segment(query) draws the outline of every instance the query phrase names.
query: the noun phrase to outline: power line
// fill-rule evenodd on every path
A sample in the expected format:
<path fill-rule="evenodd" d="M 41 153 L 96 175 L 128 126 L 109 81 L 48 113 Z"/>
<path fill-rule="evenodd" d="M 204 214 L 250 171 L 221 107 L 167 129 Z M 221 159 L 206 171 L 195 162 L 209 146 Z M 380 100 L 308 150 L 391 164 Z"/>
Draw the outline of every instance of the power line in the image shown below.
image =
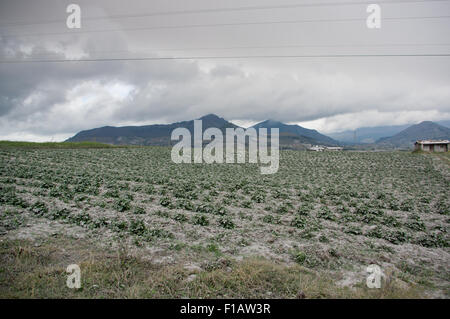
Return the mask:
<path fill-rule="evenodd" d="M 0 64 L 36 63 L 62 63 L 85 62 L 104 62 L 127 61 L 150 61 L 173 60 L 195 60 L 218 59 L 263 59 L 267 58 L 271 59 L 278 58 L 347 58 L 370 57 L 376 58 L 377 57 L 450 57 L 450 53 L 446 54 L 345 54 L 341 55 L 337 54 L 327 55 L 251 55 L 229 56 L 202 56 L 180 57 L 147 57 L 125 58 L 108 58 L 70 59 L 36 60 L 0 60 Z"/>
<path fill-rule="evenodd" d="M 171 51 L 209 51 L 232 50 L 255 49 L 274 49 L 297 48 L 351 48 L 394 47 L 417 47 L 440 46 L 450 46 L 450 43 L 397 43 L 388 43 L 384 44 L 346 44 L 342 45 L 326 44 L 304 44 L 306 45 L 298 44 L 276 45 L 263 45 L 241 46 L 217 47 L 201 47 L 179 48 L 152 48 L 152 52 Z M 139 52 L 126 50 L 109 50 L 105 51 L 93 51 L 81 52 L 84 54 L 120 54 L 150 54 L 153 53 L 149 51 L 145 52 L 143 51 Z M 64 52 L 43 52 L 41 53 L 34 53 L 29 56 L 36 57 L 52 57 L 64 54 Z M 12 56 L 7 54 L 2 54 L 0 56 L 5 57 Z"/>
<path fill-rule="evenodd" d="M 282 20 L 272 21 L 250 22 L 224 23 L 202 24 L 190 24 L 166 26 L 153 26 L 147 27 L 125 28 L 105 29 L 58 32 L 35 33 L 29 34 L 13 34 L 1 35 L 3 38 L 20 37 L 62 35 L 70 35 L 96 33 L 114 32 L 158 30 L 163 29 L 176 29 L 201 28 L 235 26 L 269 25 L 284 24 L 316 23 L 327 22 L 349 22 L 366 21 L 366 19 L 356 18 L 344 18 L 340 19 L 318 19 L 296 20 Z M 382 19 L 386 21 L 390 21 L 434 19 L 441 19 L 450 18 L 450 15 L 443 15 L 441 16 L 427 16 L 405 17 L 387 17 Z"/>
<path fill-rule="evenodd" d="M 107 20 L 131 18 L 135 18 L 157 16 L 182 15 L 204 13 L 226 12 L 247 11 L 259 10 L 282 9 L 307 8 L 308 7 L 330 7 L 341 6 L 368 5 L 374 3 L 374 1 L 351 2 L 348 1 L 344 2 L 339 2 L 303 3 L 294 4 L 276 5 L 247 6 L 223 8 L 196 9 L 188 10 L 161 11 L 137 14 L 130 14 L 114 15 L 103 17 L 84 17 L 83 21 Z M 57 19 L 53 20 L 26 22 L 21 21 L 17 22 L 11 22 L 0 25 L 0 27 L 11 26 L 19 26 L 43 24 L 48 24 L 64 22 L 67 21 L 64 19 Z M 443 2 L 448 2 L 449 0 L 377 0 L 376 4 L 395 4 L 418 3 Z"/>

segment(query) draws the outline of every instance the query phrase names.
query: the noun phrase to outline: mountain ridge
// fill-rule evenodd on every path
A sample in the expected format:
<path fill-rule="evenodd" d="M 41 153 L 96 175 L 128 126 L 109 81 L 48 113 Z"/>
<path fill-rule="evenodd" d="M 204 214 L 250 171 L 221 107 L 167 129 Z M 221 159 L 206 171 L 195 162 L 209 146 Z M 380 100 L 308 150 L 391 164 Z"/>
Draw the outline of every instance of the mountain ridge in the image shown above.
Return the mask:
<path fill-rule="evenodd" d="M 411 147 L 415 141 L 419 140 L 428 139 L 434 139 L 438 140 L 445 139 L 450 139 L 450 128 L 440 125 L 431 121 L 424 121 L 420 123 L 413 125 L 390 137 L 385 137 L 378 140 L 375 144 L 397 147 Z"/>
<path fill-rule="evenodd" d="M 308 129 L 298 125 L 294 124 L 287 124 L 270 119 L 251 126 L 256 129 L 263 128 L 279 128 L 280 136 L 295 136 L 304 137 L 303 142 L 309 144 L 321 144 L 329 146 L 334 146 L 340 143 L 328 136 L 327 136 L 320 133 L 316 130 L 312 129 Z"/>
<path fill-rule="evenodd" d="M 140 126 L 124 126 L 120 127 L 110 126 L 105 126 L 81 131 L 65 141 L 69 142 L 92 141 L 116 145 L 123 145 L 127 144 L 134 145 L 170 145 L 170 138 L 172 130 L 181 127 L 187 128 L 193 135 L 194 120 L 190 120 L 167 124 L 156 124 Z M 298 125 L 291 125 L 272 120 L 266 120 L 251 127 L 256 129 L 264 127 L 268 129 L 278 127 L 280 131 L 280 145 L 295 145 L 303 149 L 302 144 L 313 144 L 338 145 L 338 142 L 327 136 L 322 134 L 317 131 L 304 128 Z M 216 115 L 211 113 L 198 118 L 203 121 L 203 130 L 212 127 L 220 128 L 224 134 L 227 128 L 237 128 L 240 127 Z"/>
<path fill-rule="evenodd" d="M 419 123 L 412 123 L 414 124 L 392 125 L 379 126 L 367 127 L 360 127 L 354 130 L 348 130 L 329 133 L 326 135 L 342 143 L 349 144 L 370 144 L 375 142 L 382 138 L 394 136 L 394 135 L 411 126 Z M 434 121 L 438 124 L 450 128 L 450 120 L 445 121 Z"/>

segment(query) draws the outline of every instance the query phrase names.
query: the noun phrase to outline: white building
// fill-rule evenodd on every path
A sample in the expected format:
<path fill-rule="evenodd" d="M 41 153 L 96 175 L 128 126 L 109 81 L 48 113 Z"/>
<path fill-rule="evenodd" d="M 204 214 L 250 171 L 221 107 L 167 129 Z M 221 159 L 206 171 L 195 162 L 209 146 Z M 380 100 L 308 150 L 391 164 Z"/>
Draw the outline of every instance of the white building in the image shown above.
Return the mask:
<path fill-rule="evenodd" d="M 324 146 L 316 145 L 315 145 L 311 147 L 310 146 L 309 150 L 314 151 L 324 151 L 325 149 L 325 147 Z"/>

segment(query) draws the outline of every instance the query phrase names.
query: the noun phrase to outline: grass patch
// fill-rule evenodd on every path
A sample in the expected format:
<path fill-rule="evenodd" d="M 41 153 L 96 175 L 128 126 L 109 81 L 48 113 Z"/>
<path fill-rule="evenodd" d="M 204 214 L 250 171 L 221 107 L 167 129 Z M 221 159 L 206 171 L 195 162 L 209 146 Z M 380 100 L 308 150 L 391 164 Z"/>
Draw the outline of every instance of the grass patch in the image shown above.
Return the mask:
<path fill-rule="evenodd" d="M 300 292 L 307 298 L 416 298 L 421 296 L 419 288 L 411 286 L 400 288 L 392 284 L 378 289 L 356 288 L 352 289 L 336 286 L 334 279 L 326 274 L 311 271 L 299 265 L 289 266 L 279 264 L 260 258 L 252 258 L 237 262 L 218 262 L 219 267 L 214 267 L 209 270 L 197 271 L 197 277 L 192 281 L 186 281 L 191 272 L 180 265 L 167 266 L 159 266 L 129 255 L 123 247 L 114 251 L 103 248 L 98 248 L 84 240 L 63 238 L 49 240 L 37 247 L 28 241 L 5 241 L 0 244 L 0 298 L 7 298 L 296 298 Z M 77 290 L 66 288 L 67 275 L 64 270 L 71 262 L 80 265 L 82 288 Z"/>

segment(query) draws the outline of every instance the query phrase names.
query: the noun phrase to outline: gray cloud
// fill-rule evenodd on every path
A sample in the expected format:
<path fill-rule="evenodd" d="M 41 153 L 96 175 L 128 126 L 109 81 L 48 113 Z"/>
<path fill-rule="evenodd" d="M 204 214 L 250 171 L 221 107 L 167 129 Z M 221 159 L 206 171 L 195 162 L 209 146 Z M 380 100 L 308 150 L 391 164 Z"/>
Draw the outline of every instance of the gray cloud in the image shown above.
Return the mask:
<path fill-rule="evenodd" d="M 209 113 L 215 113 L 231 120 L 258 121 L 270 118 L 288 122 L 298 122 L 328 132 L 364 125 L 401 124 L 427 119 L 450 119 L 450 59 L 446 57 L 418 57 L 386 58 L 326 58 L 183 60 L 0 64 L 0 138 L 27 138 L 44 139 L 54 136 L 64 138 L 84 129 L 106 125 L 145 124 L 191 119 Z M 381 30 L 367 30 L 364 20 L 366 16 L 365 6 L 323 7 L 286 10 L 282 9 L 143 17 L 138 18 L 93 20 L 89 17 L 119 15 L 176 10 L 243 6 L 242 1 L 194 1 L 187 6 L 186 2 L 136 1 L 126 4 L 122 1 L 79 1 L 82 11 L 82 30 L 125 29 L 163 25 L 176 25 L 307 19 L 362 18 L 362 22 L 316 23 L 169 29 L 53 35 L 47 33 L 70 32 L 65 26 L 65 2 L 42 0 L 30 1 L 1 1 L 0 18 L 2 22 L 58 20 L 51 24 L 0 27 L 0 53 L 3 59 L 123 58 L 145 56 L 221 56 L 266 55 L 447 53 L 450 19 L 385 21 Z M 450 3 L 383 4 L 383 17 L 438 16 L 450 11 Z M 20 36 L 32 33 L 42 34 L 38 36 Z M 264 4 L 277 5 L 274 0 Z M 246 4 L 261 5 L 260 1 Z"/>

